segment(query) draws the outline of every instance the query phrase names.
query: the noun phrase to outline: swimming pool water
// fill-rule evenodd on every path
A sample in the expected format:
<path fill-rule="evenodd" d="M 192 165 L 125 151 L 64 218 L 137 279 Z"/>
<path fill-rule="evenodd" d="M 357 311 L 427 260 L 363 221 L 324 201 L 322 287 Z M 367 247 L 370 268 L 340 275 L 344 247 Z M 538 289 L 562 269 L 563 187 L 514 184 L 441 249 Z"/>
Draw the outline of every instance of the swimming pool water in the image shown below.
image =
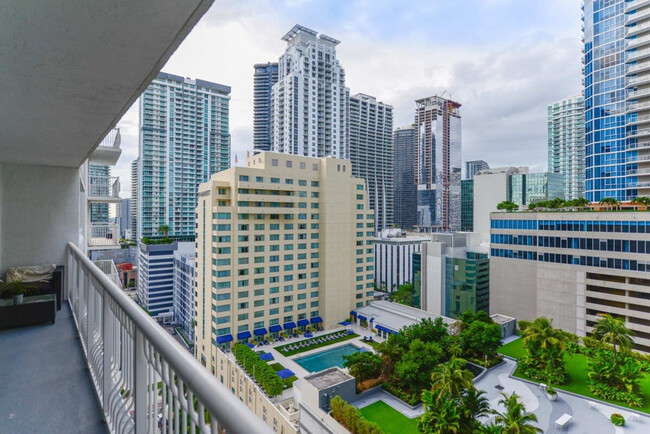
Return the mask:
<path fill-rule="evenodd" d="M 336 366 L 343 368 L 343 356 L 351 354 L 360 351 L 360 349 L 353 345 L 350 344 L 324 351 L 293 360 L 309 372 L 317 372 Z"/>

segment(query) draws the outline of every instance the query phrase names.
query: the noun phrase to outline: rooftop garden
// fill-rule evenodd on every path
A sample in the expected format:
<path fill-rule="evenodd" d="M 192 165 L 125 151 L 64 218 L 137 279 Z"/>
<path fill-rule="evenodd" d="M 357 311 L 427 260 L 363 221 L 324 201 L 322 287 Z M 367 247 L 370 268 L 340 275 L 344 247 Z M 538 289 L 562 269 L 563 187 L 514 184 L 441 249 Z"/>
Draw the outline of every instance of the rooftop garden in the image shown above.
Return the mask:
<path fill-rule="evenodd" d="M 627 202 L 622 202 L 612 198 L 605 198 L 596 203 L 590 203 L 586 198 L 579 198 L 567 201 L 557 198 L 547 201 L 539 201 L 528 204 L 527 209 L 519 210 L 520 206 L 514 202 L 508 201 L 502 201 L 497 206 L 497 210 L 501 210 L 511 212 L 515 211 L 526 212 L 572 212 L 625 211 L 648 211 L 650 206 L 650 197 L 639 197 Z"/>
<path fill-rule="evenodd" d="M 532 322 L 520 321 L 523 337 L 500 348 L 499 353 L 515 358 L 519 364 L 513 376 L 551 385 L 555 389 L 568 391 L 644 412 L 650 414 L 650 356 L 632 351 L 632 333 L 625 326 L 623 320 L 604 314 L 595 326 L 593 336 L 580 338 L 575 335 L 553 328 L 551 321 L 545 318 L 539 318 Z"/>
<path fill-rule="evenodd" d="M 419 433 L 418 424 L 419 418 L 409 419 L 401 413 L 382 401 L 378 401 L 359 410 L 361 415 L 370 422 L 373 422 L 380 426 L 382 431 L 387 434 L 414 434 Z"/>

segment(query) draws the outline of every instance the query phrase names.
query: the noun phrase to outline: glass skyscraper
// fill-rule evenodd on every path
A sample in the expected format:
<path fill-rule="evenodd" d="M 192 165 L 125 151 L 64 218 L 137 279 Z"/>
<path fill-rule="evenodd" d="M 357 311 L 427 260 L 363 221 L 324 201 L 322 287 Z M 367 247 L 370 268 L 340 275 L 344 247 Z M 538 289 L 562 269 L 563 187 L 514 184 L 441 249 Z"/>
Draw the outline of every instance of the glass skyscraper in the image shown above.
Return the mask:
<path fill-rule="evenodd" d="M 474 188 L 474 179 L 466 179 L 461 181 L 461 231 L 473 232 L 473 223 L 474 215 L 473 210 Z"/>
<path fill-rule="evenodd" d="M 465 179 L 473 179 L 475 173 L 481 170 L 489 169 L 488 163 L 482 160 L 474 160 L 470 161 L 465 161 Z"/>
<path fill-rule="evenodd" d="M 461 193 L 461 118 L 459 110 L 462 104 L 437 96 L 416 100 L 417 152 L 416 160 L 417 200 L 417 224 L 421 231 L 429 232 L 440 231 L 456 231 L 460 229 L 461 221 L 460 197 Z"/>
<path fill-rule="evenodd" d="M 583 7 L 585 126 L 585 180 L 586 199 L 596 201 L 608 197 L 624 200 L 650 195 L 650 3 L 642 1 L 606 0 L 585 0 Z"/>
<path fill-rule="evenodd" d="M 272 122 L 271 97 L 272 87 L 278 80 L 278 63 L 270 63 L 263 64 L 258 64 L 254 65 L 254 91 L 253 110 L 254 114 L 253 125 L 253 143 L 254 149 L 265 151 L 271 150 L 272 142 L 271 124 Z"/>
<path fill-rule="evenodd" d="M 394 220 L 393 205 L 394 207 L 393 190 L 394 171 L 393 162 L 393 107 L 378 101 L 374 97 L 363 94 L 356 94 L 350 98 L 350 115 L 349 119 L 350 137 L 350 159 L 352 163 L 352 176 L 363 178 L 366 182 L 370 209 L 375 211 L 375 230 L 378 232 L 385 228 L 392 227 Z"/>
<path fill-rule="evenodd" d="M 536 173 L 524 173 L 514 174 L 510 176 L 510 196 L 509 200 L 520 206 L 528 205 L 534 202 L 552 200 L 556 198 L 564 199 L 563 177 L 559 174 L 547 172 L 538 172 Z"/>
<path fill-rule="evenodd" d="M 548 168 L 549 172 L 561 174 L 564 178 L 564 195 L 567 200 L 584 197 L 585 146 L 584 133 L 585 126 L 584 119 L 584 98 L 580 95 L 575 95 L 549 105 L 547 110 L 548 144 Z"/>
<path fill-rule="evenodd" d="M 401 228 L 410 228 L 416 226 L 417 222 L 417 188 L 415 182 L 415 160 L 416 156 L 417 140 L 416 130 L 414 126 L 406 128 L 399 128 L 393 132 L 394 168 L 395 173 L 394 180 L 394 203 L 395 223 Z"/>
<path fill-rule="evenodd" d="M 158 229 L 160 225 L 169 225 L 169 236 L 182 237 L 195 237 L 195 213 L 198 185 L 209 180 L 210 175 L 227 169 L 230 165 L 229 102 L 230 98 L 230 87 L 198 79 L 192 79 L 160 72 L 140 97 L 140 138 L 138 171 L 137 208 L 138 237 L 155 237 L 160 235 Z"/>

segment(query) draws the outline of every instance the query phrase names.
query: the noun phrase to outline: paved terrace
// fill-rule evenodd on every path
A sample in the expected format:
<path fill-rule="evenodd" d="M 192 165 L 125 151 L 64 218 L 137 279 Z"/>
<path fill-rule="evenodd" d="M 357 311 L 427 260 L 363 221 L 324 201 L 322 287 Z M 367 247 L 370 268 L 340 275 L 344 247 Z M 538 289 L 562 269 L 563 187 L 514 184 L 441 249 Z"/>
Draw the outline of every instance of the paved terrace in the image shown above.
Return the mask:
<path fill-rule="evenodd" d="M 77 335 L 69 305 L 64 303 L 62 309 L 56 313 L 56 324 L 27 327 L 0 331 L 0 433 L 6 434 L 69 433 L 108 433 L 86 366 L 81 343 Z"/>

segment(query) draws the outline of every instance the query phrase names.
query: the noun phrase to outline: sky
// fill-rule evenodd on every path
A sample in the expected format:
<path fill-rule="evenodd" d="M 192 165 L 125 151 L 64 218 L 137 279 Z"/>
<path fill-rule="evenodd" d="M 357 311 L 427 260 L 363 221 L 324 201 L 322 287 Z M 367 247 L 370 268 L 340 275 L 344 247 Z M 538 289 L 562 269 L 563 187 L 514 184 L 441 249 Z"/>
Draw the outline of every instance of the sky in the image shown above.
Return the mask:
<path fill-rule="evenodd" d="M 413 122 L 416 99 L 441 94 L 462 104 L 462 161 L 483 159 L 493 167 L 515 165 L 545 171 L 547 156 L 546 110 L 548 104 L 581 91 L 581 0 L 326 0 L 217 0 L 168 61 L 162 71 L 192 78 L 198 78 L 231 86 L 230 123 L 233 163 L 236 155 L 242 165 L 247 150 L 252 149 L 253 97 L 253 64 L 279 60 L 287 45 L 281 37 L 297 23 L 341 41 L 336 54 L 346 73 L 346 83 L 351 95 L 364 92 L 394 107 L 394 127 L 407 126 Z M 123 197 L 130 197 L 130 164 L 138 155 L 138 105 L 137 101 L 118 123 L 122 136 L 122 155 L 112 174 L 120 177 Z"/>

